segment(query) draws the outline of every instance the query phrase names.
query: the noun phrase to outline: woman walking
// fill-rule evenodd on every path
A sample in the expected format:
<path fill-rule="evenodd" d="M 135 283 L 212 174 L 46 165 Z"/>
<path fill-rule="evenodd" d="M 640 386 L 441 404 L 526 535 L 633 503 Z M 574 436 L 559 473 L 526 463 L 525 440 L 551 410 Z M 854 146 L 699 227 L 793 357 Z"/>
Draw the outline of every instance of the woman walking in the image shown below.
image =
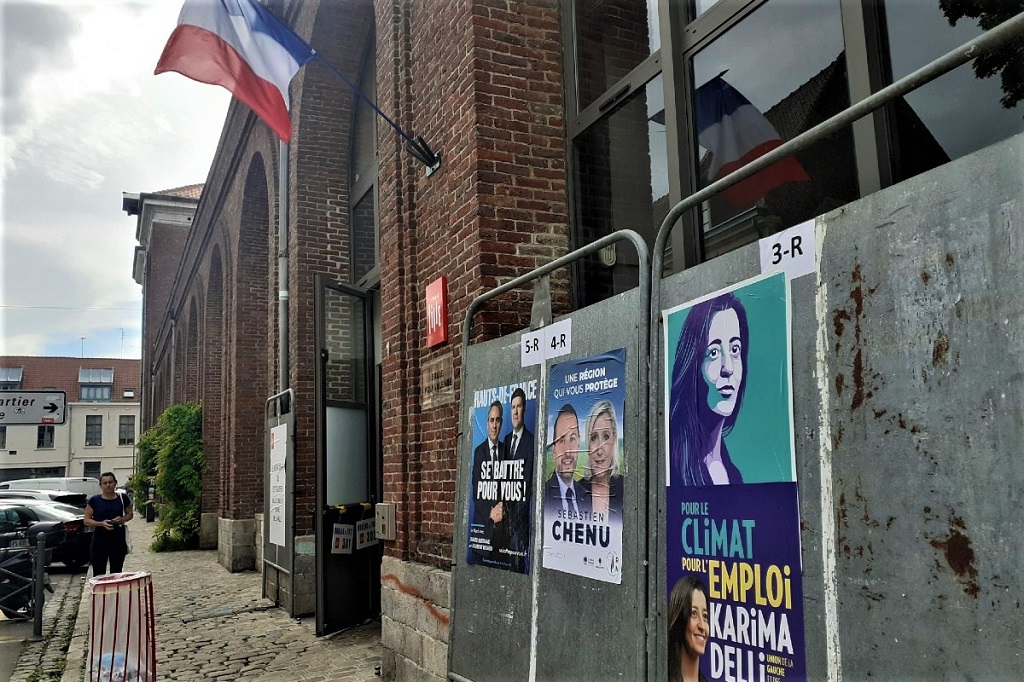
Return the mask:
<path fill-rule="evenodd" d="M 128 494 L 116 492 L 117 479 L 112 472 L 105 472 L 100 477 L 101 494 L 90 497 L 85 510 L 85 525 L 94 528 L 91 544 L 91 559 L 94 577 L 104 575 L 107 571 L 108 560 L 111 574 L 122 572 L 127 551 L 126 530 L 125 524 L 133 518 L 132 502 Z"/>

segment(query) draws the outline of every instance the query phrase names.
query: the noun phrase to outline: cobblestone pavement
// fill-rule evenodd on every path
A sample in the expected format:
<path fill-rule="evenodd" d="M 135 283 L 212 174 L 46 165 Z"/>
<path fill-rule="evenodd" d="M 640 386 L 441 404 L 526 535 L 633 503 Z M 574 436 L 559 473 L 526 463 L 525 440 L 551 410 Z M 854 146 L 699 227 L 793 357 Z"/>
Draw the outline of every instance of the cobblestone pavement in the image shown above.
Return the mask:
<path fill-rule="evenodd" d="M 26 682 L 30 680 L 59 680 L 64 666 L 65 650 L 72 635 L 85 578 L 81 574 L 59 568 L 49 571 L 50 583 L 54 590 L 53 594 L 46 594 L 43 616 L 42 640 L 32 641 L 33 621 L 16 622 L 6 621 L 0 624 L 0 628 L 16 630 L 24 640 L 16 666 L 8 679 L 12 682 Z"/>
<path fill-rule="evenodd" d="M 380 679 L 376 674 L 380 665 L 380 623 L 376 622 L 325 638 L 316 638 L 314 618 L 293 619 L 261 595 L 261 575 L 256 572 L 230 573 L 218 564 L 216 550 L 157 553 L 148 551 L 155 525 L 137 517 L 130 525 L 135 552 L 126 559 L 125 571 L 149 571 L 152 576 L 155 607 L 155 634 L 157 654 L 157 679 L 188 681 L 226 680 L 243 682 L 324 681 L 363 682 Z M 80 682 L 84 677 L 91 592 L 86 580 L 69 648 L 62 682 Z"/>

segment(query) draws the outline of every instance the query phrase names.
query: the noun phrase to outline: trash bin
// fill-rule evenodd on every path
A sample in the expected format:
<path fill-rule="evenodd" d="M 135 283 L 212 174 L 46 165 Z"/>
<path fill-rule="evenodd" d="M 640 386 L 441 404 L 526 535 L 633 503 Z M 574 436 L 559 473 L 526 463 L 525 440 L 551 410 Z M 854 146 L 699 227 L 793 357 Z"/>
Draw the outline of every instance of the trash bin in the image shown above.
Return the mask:
<path fill-rule="evenodd" d="M 92 589 L 87 678 L 88 682 L 156 682 L 155 629 L 151 574 L 147 572 L 133 572 L 106 575 L 90 579 Z"/>

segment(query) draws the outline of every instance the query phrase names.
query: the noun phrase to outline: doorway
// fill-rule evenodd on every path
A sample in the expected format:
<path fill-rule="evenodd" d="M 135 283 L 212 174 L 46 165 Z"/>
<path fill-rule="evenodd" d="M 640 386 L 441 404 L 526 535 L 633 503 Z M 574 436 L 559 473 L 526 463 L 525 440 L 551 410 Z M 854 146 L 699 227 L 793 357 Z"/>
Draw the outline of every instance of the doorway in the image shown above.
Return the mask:
<path fill-rule="evenodd" d="M 317 506 L 316 511 L 317 634 L 321 636 L 364 623 L 380 614 L 380 573 L 382 546 L 374 536 L 374 505 L 382 498 L 380 432 L 376 318 L 373 292 L 317 276 L 316 317 L 318 367 L 316 377 Z"/>

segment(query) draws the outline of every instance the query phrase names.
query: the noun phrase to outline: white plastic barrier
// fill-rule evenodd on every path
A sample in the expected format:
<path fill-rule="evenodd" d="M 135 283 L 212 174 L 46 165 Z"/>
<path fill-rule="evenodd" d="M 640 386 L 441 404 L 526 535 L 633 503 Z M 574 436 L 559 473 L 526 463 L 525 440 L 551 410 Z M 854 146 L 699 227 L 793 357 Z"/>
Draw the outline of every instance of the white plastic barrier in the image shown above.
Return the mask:
<path fill-rule="evenodd" d="M 90 580 L 92 590 L 87 680 L 91 682 L 156 682 L 155 632 L 152 581 L 148 572 L 107 574 Z"/>

